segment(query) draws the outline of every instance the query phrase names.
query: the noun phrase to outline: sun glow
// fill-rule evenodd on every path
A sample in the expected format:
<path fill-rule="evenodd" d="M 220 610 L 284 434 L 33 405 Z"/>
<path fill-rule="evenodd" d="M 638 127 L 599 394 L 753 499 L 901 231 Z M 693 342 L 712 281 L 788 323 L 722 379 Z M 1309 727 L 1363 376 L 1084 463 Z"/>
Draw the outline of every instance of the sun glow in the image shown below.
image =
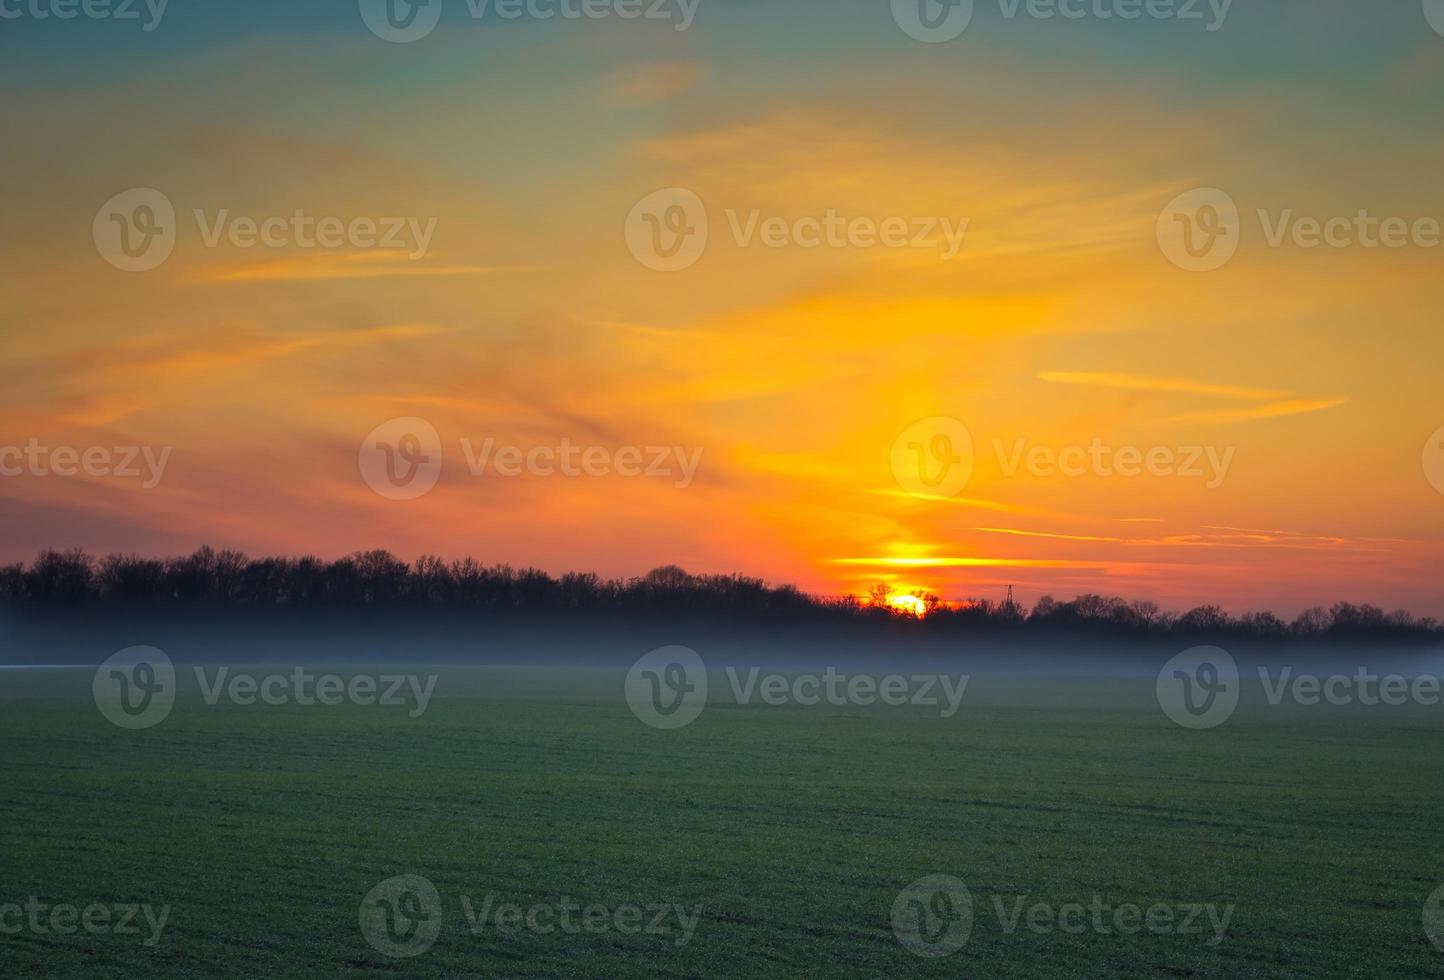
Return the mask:
<path fill-rule="evenodd" d="M 921 617 L 926 613 L 926 605 L 920 598 L 910 595 L 893 596 L 889 601 L 889 605 L 898 611 Z"/>

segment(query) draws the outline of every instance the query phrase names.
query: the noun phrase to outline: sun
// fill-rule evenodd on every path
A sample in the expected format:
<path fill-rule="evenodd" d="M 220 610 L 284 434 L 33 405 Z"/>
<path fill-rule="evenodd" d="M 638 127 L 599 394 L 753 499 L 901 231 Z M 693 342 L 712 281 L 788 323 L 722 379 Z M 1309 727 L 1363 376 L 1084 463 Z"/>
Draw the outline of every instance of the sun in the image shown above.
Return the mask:
<path fill-rule="evenodd" d="M 901 595 L 889 598 L 889 603 L 895 610 L 920 617 L 926 613 L 926 604 L 916 596 L 908 595 Z"/>

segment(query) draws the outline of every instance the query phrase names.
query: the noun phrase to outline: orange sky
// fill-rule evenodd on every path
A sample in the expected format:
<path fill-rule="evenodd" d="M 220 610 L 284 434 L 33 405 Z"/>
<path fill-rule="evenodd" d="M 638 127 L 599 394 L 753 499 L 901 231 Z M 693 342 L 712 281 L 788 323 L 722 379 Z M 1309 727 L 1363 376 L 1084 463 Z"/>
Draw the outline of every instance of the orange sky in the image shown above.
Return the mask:
<path fill-rule="evenodd" d="M 1444 248 L 1273 247 L 1256 212 L 1444 218 L 1438 173 L 1444 41 L 1417 17 L 1363 27 L 1241 12 L 1218 34 L 1111 36 L 1101 25 L 977 24 L 959 45 L 919 45 L 862 7 L 844 4 L 827 30 L 786 20 L 758 39 L 755 8 L 703 9 L 695 26 L 532 23 L 491 30 L 444 29 L 414 46 L 386 45 L 357 26 L 210 37 L 187 21 L 145 53 L 123 45 L 74 63 L 9 63 L 3 158 L 7 223 L 1 445 L 171 447 L 159 486 L 114 476 L 0 477 L 4 560 L 27 560 L 47 546 L 173 554 L 199 545 L 332 556 L 368 547 L 630 576 L 666 562 L 705 572 L 741 571 L 823 593 L 862 592 L 876 580 L 961 597 L 1088 592 L 1284 612 L 1344 598 L 1439 615 L 1444 495 L 1427 481 L 1420 453 L 1444 420 L 1439 384 Z M 469 474 L 463 445 L 520 447 L 676 447 L 701 454 L 695 478 Z M 434 228 L 424 256 L 365 247 L 207 245 L 217 216 L 262 219 L 300 210 L 313 217 L 402 217 Z M 764 219 L 967 220 L 961 249 L 741 243 L 733 233 L 754 211 Z M 91 226 L 107 198 L 132 187 L 159 188 L 178 212 L 174 253 L 149 272 L 119 272 L 98 253 Z M 1169 260 L 1156 235 L 1162 209 L 1197 187 L 1225 188 L 1242 213 L 1237 255 L 1217 271 L 1189 272 Z M 414 501 L 375 494 L 357 470 L 364 437 L 393 417 L 421 417 L 439 433 L 444 461 L 435 489 Z M 634 205 L 661 188 L 686 188 L 705 204 L 710 230 L 705 254 L 682 272 L 654 272 L 631 254 L 626 223 Z M 1093 445 L 1228 460 L 1221 476 L 1048 472 L 1009 460 Z M 919 494 L 907 471 L 914 441 L 931 454 L 939 416 L 960 422 L 972 440 L 967 484 Z M 1262 29 L 1287 33 L 1280 51 L 1257 42 Z M 1223 84 L 1210 74 L 1220 61 L 1240 66 Z"/>

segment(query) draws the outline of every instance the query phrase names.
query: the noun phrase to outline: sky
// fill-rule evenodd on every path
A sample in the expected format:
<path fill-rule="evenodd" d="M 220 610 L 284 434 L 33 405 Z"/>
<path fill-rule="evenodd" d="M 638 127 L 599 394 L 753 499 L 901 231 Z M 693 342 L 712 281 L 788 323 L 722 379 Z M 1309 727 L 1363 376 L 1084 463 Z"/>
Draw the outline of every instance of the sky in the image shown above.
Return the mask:
<path fill-rule="evenodd" d="M 170 556 L 207 544 L 259 554 L 339 555 L 370 548 L 629 577 L 668 563 L 696 572 L 749 574 L 826 595 L 864 592 L 874 582 L 961 598 L 1109 593 L 1183 609 L 1204 603 L 1284 613 L 1343 600 L 1444 615 L 1437 581 L 1444 553 L 1443 306 L 1444 2 L 1327 0 L 1178 4 L 1099 0 L 1048 3 L 977 0 L 963 29 L 962 10 L 881 0 L 537 0 L 394 6 L 420 37 L 402 39 L 381 2 L 100 4 L 136 17 L 56 16 L 52 0 L 0 0 L 0 199 L 5 225 L 0 359 L 0 561 L 30 561 L 44 547 Z M 918 12 L 950 19 L 930 35 Z"/>

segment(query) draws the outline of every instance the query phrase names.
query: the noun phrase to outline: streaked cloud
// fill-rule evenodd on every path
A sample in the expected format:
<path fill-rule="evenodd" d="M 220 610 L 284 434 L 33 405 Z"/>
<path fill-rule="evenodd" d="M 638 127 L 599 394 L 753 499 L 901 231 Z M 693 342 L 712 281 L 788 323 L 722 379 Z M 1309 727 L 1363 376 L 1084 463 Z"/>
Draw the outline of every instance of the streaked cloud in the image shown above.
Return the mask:
<path fill-rule="evenodd" d="M 640 65 L 626 69 L 614 76 L 607 91 L 608 99 L 616 104 L 627 105 L 646 104 L 670 100 L 692 89 L 703 76 L 703 67 L 698 61 L 674 60 Z"/>
<path fill-rule="evenodd" d="M 1244 400 L 1272 399 L 1284 397 L 1288 392 L 1275 389 L 1266 389 L 1184 380 L 1137 376 L 1119 373 L 1105 373 L 1042 371 L 1038 376 L 1040 380 L 1058 383 L 1095 386 L 1128 390 L 1197 394 Z"/>
<path fill-rule="evenodd" d="M 318 253 L 295 256 L 265 262 L 211 267 L 198 272 L 194 278 L 201 282 L 225 283 L 269 281 L 324 281 L 402 277 L 433 277 L 517 275 L 546 272 L 550 267 L 539 265 L 458 265 L 432 264 L 412 259 L 404 253 L 388 252 L 364 252 L 335 255 Z"/>
<path fill-rule="evenodd" d="M 1169 417 L 1161 420 L 1167 422 L 1210 424 L 1224 424 L 1304 414 L 1336 408 L 1347 403 L 1348 398 L 1293 398 L 1251 407 L 1186 413 Z"/>
<path fill-rule="evenodd" d="M 1040 380 L 1056 383 L 1093 386 L 1118 390 L 1174 394 L 1191 394 L 1235 400 L 1260 400 L 1263 404 L 1245 407 L 1187 412 L 1165 417 L 1157 420 L 1164 423 L 1225 424 L 1302 414 L 1334 408 L 1347 403 L 1348 398 L 1314 398 L 1293 396 L 1286 390 L 1259 388 L 1185 380 L 1160 378 L 1111 373 L 1043 371 L 1038 376 Z"/>

